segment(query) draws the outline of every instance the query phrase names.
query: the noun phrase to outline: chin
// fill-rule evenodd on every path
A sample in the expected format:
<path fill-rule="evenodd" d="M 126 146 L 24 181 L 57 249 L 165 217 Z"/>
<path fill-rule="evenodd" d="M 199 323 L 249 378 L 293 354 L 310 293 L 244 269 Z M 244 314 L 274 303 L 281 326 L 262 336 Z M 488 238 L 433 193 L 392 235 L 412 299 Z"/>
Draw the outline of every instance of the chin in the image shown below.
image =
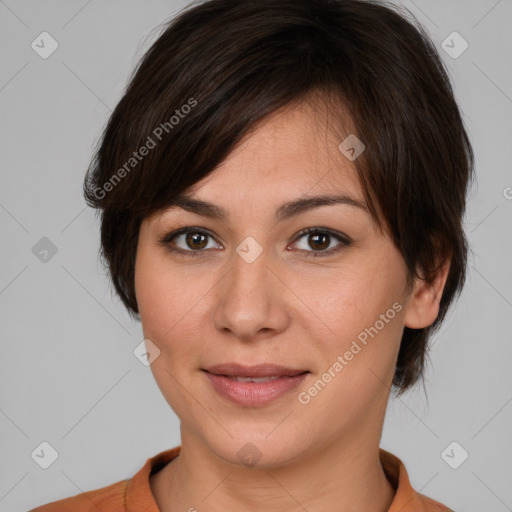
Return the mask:
<path fill-rule="evenodd" d="M 232 432 L 233 437 L 227 435 L 208 444 L 211 450 L 221 459 L 228 463 L 241 467 L 256 469 L 269 469 L 287 465 L 299 456 L 298 449 L 300 443 L 297 439 L 296 443 L 284 429 L 278 436 L 276 431 L 269 436 L 267 434 L 273 430 L 269 429 L 265 434 L 256 434 L 250 435 L 245 428 L 244 434 L 238 436 Z"/>

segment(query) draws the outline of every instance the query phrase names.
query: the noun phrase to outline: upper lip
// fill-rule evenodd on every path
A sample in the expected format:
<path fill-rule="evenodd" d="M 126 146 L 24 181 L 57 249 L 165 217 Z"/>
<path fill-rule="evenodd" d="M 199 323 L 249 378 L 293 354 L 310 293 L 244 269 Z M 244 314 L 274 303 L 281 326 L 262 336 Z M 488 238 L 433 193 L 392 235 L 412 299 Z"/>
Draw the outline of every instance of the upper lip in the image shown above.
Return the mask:
<path fill-rule="evenodd" d="M 307 370 L 298 369 L 293 369 L 273 364 L 262 364 L 246 366 L 235 363 L 225 363 L 205 368 L 207 372 L 217 375 L 235 376 L 242 377 L 261 377 L 284 376 L 293 376 L 307 372 Z"/>

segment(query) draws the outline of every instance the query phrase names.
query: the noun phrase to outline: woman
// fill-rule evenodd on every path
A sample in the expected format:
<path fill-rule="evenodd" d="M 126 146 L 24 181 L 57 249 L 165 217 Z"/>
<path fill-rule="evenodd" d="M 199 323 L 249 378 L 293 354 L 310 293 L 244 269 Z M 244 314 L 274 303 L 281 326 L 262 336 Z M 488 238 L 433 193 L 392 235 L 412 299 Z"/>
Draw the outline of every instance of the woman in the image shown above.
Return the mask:
<path fill-rule="evenodd" d="M 172 21 L 142 59 L 108 124 L 84 183 L 85 198 L 102 213 L 101 250 L 116 290 L 129 311 L 142 322 L 146 357 L 162 394 L 181 421 L 181 445 L 151 457 L 133 478 L 40 507 L 36 511 L 136 510 L 172 512 L 187 510 L 348 510 L 372 512 L 449 511 L 446 506 L 413 490 L 402 461 L 378 446 L 391 387 L 398 396 L 421 380 L 429 339 L 465 282 L 467 244 L 462 225 L 467 190 L 473 175 L 473 154 L 448 77 L 433 45 L 422 29 L 381 3 L 353 0 L 212 0 L 188 8 Z"/>

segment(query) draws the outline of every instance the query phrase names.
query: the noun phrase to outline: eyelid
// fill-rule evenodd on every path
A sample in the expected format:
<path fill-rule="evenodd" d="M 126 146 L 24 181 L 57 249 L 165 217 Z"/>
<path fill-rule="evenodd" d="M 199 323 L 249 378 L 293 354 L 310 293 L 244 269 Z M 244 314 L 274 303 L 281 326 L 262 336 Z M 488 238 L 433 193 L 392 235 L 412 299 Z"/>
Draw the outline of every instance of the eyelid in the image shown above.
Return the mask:
<path fill-rule="evenodd" d="M 320 226 L 316 227 L 312 227 L 306 228 L 302 230 L 297 234 L 292 243 L 294 243 L 305 235 L 309 234 L 320 233 L 326 233 L 342 242 L 347 245 L 353 242 L 348 236 L 344 234 L 328 228 Z M 326 251 L 317 251 L 320 252 L 328 252 Z"/>
<path fill-rule="evenodd" d="M 163 243 L 169 243 L 172 239 L 181 234 L 191 232 L 199 233 L 215 238 L 215 237 L 208 229 L 192 226 L 186 226 L 177 229 L 165 234 L 159 241 Z"/>

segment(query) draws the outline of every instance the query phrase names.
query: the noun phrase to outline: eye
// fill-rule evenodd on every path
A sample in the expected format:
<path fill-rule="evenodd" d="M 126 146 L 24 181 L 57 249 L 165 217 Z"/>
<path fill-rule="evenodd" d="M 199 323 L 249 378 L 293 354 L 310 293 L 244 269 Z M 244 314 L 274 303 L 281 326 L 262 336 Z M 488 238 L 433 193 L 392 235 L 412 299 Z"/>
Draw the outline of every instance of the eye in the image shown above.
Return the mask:
<path fill-rule="evenodd" d="M 325 228 L 307 228 L 299 233 L 296 240 L 304 239 L 302 246 L 297 250 L 307 253 L 307 257 L 321 257 L 330 255 L 338 252 L 346 246 L 350 245 L 351 242 L 349 238 L 344 235 L 339 234 Z M 331 244 L 336 241 L 340 242 L 333 249 Z M 327 250 L 330 246 L 331 248 Z"/>
<path fill-rule="evenodd" d="M 222 248 L 220 244 L 214 243 L 208 247 L 208 238 L 213 239 L 212 235 L 208 232 L 200 228 L 182 228 L 164 236 L 160 241 L 164 246 L 172 252 L 192 257 L 200 255 L 203 249 Z M 181 243 L 181 247 L 177 245 Z"/>
<path fill-rule="evenodd" d="M 223 249 L 222 245 L 215 242 L 212 234 L 201 228 L 197 228 L 185 227 L 167 234 L 158 241 L 170 251 L 188 257 L 200 256 L 204 249 Z M 301 231 L 295 239 L 294 245 L 298 240 L 305 239 L 305 243 L 295 251 L 305 253 L 309 257 L 327 256 L 332 254 L 338 252 L 346 246 L 350 245 L 351 241 L 347 236 L 335 232 L 326 228 L 308 228 Z M 332 248 L 332 243 L 337 241 L 339 243 Z M 208 239 L 211 239 L 210 245 Z"/>

